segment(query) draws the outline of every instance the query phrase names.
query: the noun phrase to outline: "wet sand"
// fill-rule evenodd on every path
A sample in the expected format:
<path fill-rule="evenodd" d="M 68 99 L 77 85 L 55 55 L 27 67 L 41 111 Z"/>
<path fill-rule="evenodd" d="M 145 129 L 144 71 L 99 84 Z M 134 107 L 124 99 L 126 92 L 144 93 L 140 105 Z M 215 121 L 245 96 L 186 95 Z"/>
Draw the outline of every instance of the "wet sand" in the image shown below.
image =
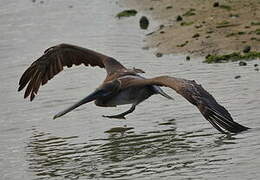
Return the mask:
<path fill-rule="evenodd" d="M 260 51 L 260 0 L 250 0 L 246 1 L 240 0 L 233 1 L 227 0 L 216 1 L 212 0 L 188 0 L 184 1 L 180 0 L 125 0 L 120 2 L 124 6 L 131 9 L 132 8 L 150 16 L 150 21 L 154 20 L 159 22 L 159 25 L 154 32 L 147 34 L 145 39 L 149 48 L 155 48 L 157 53 L 167 54 L 172 53 L 176 53 L 197 55 L 218 54 L 230 53 L 236 51 L 242 51 L 245 46 L 251 46 L 251 50 L 256 51 Z M 177 20 L 178 16 L 182 17 Z M 217 1 L 219 3 L 214 5 Z"/>

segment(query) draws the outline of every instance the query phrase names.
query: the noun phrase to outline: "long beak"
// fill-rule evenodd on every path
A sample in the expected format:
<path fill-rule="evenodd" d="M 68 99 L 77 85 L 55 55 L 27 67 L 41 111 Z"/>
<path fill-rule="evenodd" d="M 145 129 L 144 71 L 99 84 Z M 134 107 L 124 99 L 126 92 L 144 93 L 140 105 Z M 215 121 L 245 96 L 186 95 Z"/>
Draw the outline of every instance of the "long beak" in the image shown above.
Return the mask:
<path fill-rule="evenodd" d="M 95 91 L 83 99 L 73 105 L 66 109 L 56 114 L 53 118 L 54 119 L 55 119 L 62 116 L 78 107 L 84 104 L 92 101 L 96 99 L 101 96 L 102 96 L 102 92 L 97 90 Z"/>

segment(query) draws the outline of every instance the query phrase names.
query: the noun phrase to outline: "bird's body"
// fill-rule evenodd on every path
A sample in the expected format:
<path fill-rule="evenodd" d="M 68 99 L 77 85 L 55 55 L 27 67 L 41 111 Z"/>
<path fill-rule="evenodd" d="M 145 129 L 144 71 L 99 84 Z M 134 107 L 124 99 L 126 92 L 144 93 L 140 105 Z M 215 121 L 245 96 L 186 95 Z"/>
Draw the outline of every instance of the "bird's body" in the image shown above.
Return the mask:
<path fill-rule="evenodd" d="M 194 81 L 178 78 L 166 76 L 161 76 L 147 79 L 139 74 L 145 72 L 140 69 L 126 69 L 123 65 L 113 58 L 82 47 L 66 44 L 60 44 L 46 50 L 42 56 L 34 62 L 31 65 L 23 74 L 19 82 L 19 91 L 27 86 L 24 96 L 24 98 L 30 96 L 30 100 L 32 101 L 37 93 L 40 86 L 45 84 L 57 74 L 62 71 L 64 66 L 70 67 L 73 65 L 79 65 L 81 64 L 101 67 L 106 69 L 107 75 L 103 82 L 94 92 L 68 108 L 55 115 L 54 118 L 57 118 L 88 102 L 95 101 L 96 106 L 107 107 L 113 107 L 126 104 L 132 104 L 131 108 L 127 111 L 117 115 L 109 116 L 103 116 L 110 118 L 125 118 L 126 115 L 133 112 L 136 106 L 154 94 L 159 94 L 169 99 L 173 99 L 163 91 L 159 86 L 165 86 L 174 90 L 188 100 L 191 104 L 195 105 L 206 119 L 218 130 L 223 133 L 231 132 L 235 133 L 243 131 L 249 128 L 239 124 L 234 121 L 229 113 L 223 106 L 219 105 L 212 95 L 211 95 L 200 85 L 199 85 Z"/>
<path fill-rule="evenodd" d="M 135 87 L 131 87 L 123 90 L 120 90 L 119 92 L 112 96 L 102 97 L 103 98 L 98 98 L 95 100 L 95 104 L 98 106 L 105 107 L 115 107 L 119 105 L 133 104 L 137 104 L 136 105 L 140 103 L 151 96 L 155 94 L 151 87 L 143 87 L 139 88 Z"/>
<path fill-rule="evenodd" d="M 105 97 L 98 98 L 94 101 L 97 106 L 106 107 L 114 107 L 118 105 L 133 104 L 137 105 L 145 100 L 151 96 L 155 94 L 159 94 L 166 95 L 160 87 L 155 85 L 146 85 L 139 87 L 133 86 L 125 88 L 120 88 L 118 89 L 116 88 L 117 84 L 113 85 L 109 83 L 115 81 L 119 80 L 121 82 L 120 83 L 129 81 L 130 80 L 140 80 L 145 79 L 145 78 L 137 74 L 122 73 L 121 76 L 117 77 L 114 79 L 109 81 L 108 84 L 109 84 L 115 88 L 114 93 Z M 100 88 L 104 89 L 108 88 L 106 84 L 107 83 L 103 83 Z M 118 86 L 125 87 L 122 84 Z M 166 97 L 169 98 L 171 97 Z"/>

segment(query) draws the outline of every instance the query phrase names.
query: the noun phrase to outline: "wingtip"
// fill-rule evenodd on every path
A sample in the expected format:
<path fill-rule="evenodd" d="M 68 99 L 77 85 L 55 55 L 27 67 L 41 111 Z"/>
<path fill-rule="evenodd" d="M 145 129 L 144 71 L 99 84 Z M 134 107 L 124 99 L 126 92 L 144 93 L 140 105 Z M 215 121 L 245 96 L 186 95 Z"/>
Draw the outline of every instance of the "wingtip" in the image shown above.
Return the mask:
<path fill-rule="evenodd" d="M 236 134 L 247 130 L 251 128 L 242 125 L 234 121 L 232 120 L 234 119 L 229 119 L 214 112 L 214 114 L 208 119 L 210 120 L 212 125 L 218 130 L 222 133 L 227 134 L 232 133 Z"/>

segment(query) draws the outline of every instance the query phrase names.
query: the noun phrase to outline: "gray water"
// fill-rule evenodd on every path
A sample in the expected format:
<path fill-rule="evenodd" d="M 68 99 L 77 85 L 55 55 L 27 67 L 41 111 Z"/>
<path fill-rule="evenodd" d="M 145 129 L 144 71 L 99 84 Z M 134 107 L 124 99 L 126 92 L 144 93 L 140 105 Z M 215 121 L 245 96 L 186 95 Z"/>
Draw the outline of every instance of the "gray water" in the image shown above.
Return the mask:
<path fill-rule="evenodd" d="M 216 64 L 203 64 L 201 58 L 185 61 L 184 55 L 168 55 L 157 59 L 153 54 L 153 50 L 143 50 L 145 34 L 152 31 L 158 24 L 152 21 L 151 27 L 147 31 L 139 30 L 138 23 L 141 13 L 134 17 L 119 20 L 115 18 L 115 14 L 123 9 L 113 0 L 99 0 L 95 1 L 87 0 L 49 0 L 33 2 L 29 0 L 0 0 L 0 74 L 1 123 L 0 130 L 0 180 L 57 179 L 198 179 L 260 179 L 260 119 L 260 87 L 259 72 L 254 70 L 254 64 L 259 64 L 259 60 L 248 62 L 248 66 L 240 67 L 238 63 Z M 141 68 L 147 71 L 146 77 L 152 77 L 158 75 L 168 75 L 190 79 L 194 79 L 201 84 L 215 96 L 217 100 L 229 110 L 237 122 L 253 128 L 248 131 L 240 134 L 229 136 L 221 134 L 210 125 L 201 115 L 198 110 L 181 97 L 171 90 L 164 89 L 176 99 L 171 101 L 159 96 L 154 96 L 138 106 L 135 112 L 129 115 L 126 120 L 105 119 L 101 115 L 109 115 L 121 112 L 130 107 L 126 106 L 111 108 L 104 108 L 96 107 L 93 103 L 85 105 L 57 120 L 52 120 L 53 115 L 93 91 L 105 77 L 105 71 L 99 68 L 74 67 L 61 73 L 41 89 L 33 103 L 23 99 L 23 93 L 17 91 L 19 78 L 25 69 L 50 46 L 55 45 L 62 42 L 71 43 L 99 51 L 114 57 L 127 66 Z M 238 79 L 234 79 L 238 75 L 242 76 Z"/>

